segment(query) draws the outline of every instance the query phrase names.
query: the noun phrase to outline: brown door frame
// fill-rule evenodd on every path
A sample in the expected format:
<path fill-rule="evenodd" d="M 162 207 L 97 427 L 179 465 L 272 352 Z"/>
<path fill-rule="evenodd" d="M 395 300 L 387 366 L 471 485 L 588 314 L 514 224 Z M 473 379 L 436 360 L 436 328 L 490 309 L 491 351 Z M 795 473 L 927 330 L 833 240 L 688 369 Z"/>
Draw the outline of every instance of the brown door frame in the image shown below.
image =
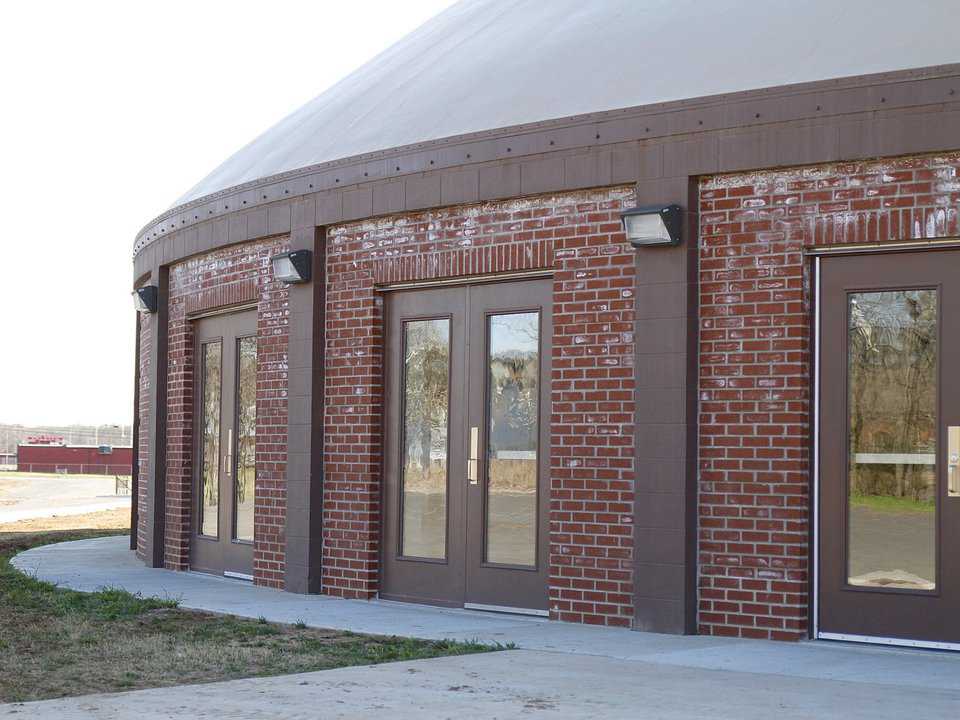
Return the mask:
<path fill-rule="evenodd" d="M 190 519 L 190 543 L 188 554 L 190 566 L 198 571 L 249 579 L 253 578 L 253 542 L 235 539 L 235 490 L 238 435 L 236 425 L 239 388 L 239 357 L 237 353 L 240 339 L 257 336 L 257 313 L 253 308 L 206 317 L 190 318 L 197 323 L 207 323 L 203 332 L 199 324 L 194 325 L 194 360 L 192 453 Z M 220 410 L 220 430 L 218 468 L 219 503 L 218 508 L 218 534 L 216 539 L 200 535 L 200 475 L 202 468 L 200 463 L 202 438 L 198 430 L 202 414 L 202 347 L 209 342 L 219 342 L 221 346 Z M 231 471 L 225 476 L 224 459 L 228 451 L 226 439 L 231 433 L 234 445 L 230 450 Z M 200 553 L 201 544 L 206 546 Z"/>
<path fill-rule="evenodd" d="M 821 486 L 822 448 L 820 440 L 822 403 L 821 399 L 822 387 L 822 292 L 821 275 L 823 259 L 832 256 L 860 256 L 865 263 L 870 261 L 870 257 L 882 254 L 901 253 L 919 254 L 924 252 L 952 250 L 960 256 L 960 240 L 953 239 L 880 243 L 868 246 L 836 246 L 806 250 L 812 261 L 813 299 L 810 316 L 811 328 L 811 418 L 810 429 L 812 521 L 810 531 L 810 612 L 809 635 L 814 639 L 834 640 L 937 649 L 960 650 L 959 642 L 842 633 L 821 630 L 822 590 L 820 551 L 823 540 L 821 509 L 824 494 Z M 942 344 L 938 349 L 941 356 L 938 360 L 937 436 L 937 516 L 935 536 L 937 591 L 931 598 L 939 598 L 943 588 L 942 556 L 944 548 L 941 528 L 946 478 L 942 466 L 945 437 L 943 398 L 944 363 L 941 358 L 945 348 Z M 944 337 L 943 296 L 941 292 L 938 302 L 938 337 L 942 343 Z M 907 283 L 900 285 L 913 287 L 921 285 L 943 287 L 937 283 Z M 886 287 L 889 283 L 877 283 Z"/>
<path fill-rule="evenodd" d="M 425 579 L 412 563 L 400 556 L 396 541 L 400 526 L 398 517 L 391 517 L 399 511 L 399 485 L 388 478 L 395 477 L 400 448 L 387 429 L 402 407 L 401 370 L 396 360 L 398 348 L 402 343 L 402 323 L 395 324 L 389 302 L 384 302 L 384 410 L 381 430 L 384 441 L 381 492 L 380 594 L 382 598 L 467 608 L 547 615 L 549 586 L 550 408 L 552 325 L 552 273 L 539 271 L 484 278 L 467 278 L 450 281 L 416 283 L 381 288 L 395 297 L 401 297 L 409 291 L 431 290 L 440 301 L 445 294 L 444 289 L 462 289 L 466 299 L 463 309 L 448 301 L 443 311 L 426 310 L 403 316 L 405 320 L 451 317 L 450 404 L 460 394 L 462 428 L 457 427 L 456 413 L 451 411 L 448 420 L 447 560 L 424 563 L 428 575 L 432 565 L 448 567 L 460 591 L 455 598 L 448 592 L 436 598 L 423 593 L 411 594 L 403 589 L 408 584 L 422 587 Z M 471 307 L 467 286 L 484 288 L 490 285 L 497 287 L 521 287 L 528 293 L 541 293 L 543 307 L 540 312 L 540 391 L 536 567 L 521 569 L 542 583 L 542 597 L 531 598 L 531 608 L 492 602 L 473 602 L 468 578 L 478 547 L 471 551 L 468 525 L 483 517 L 483 506 L 475 497 L 481 487 L 466 484 L 467 430 L 472 424 L 485 428 L 486 408 L 481 403 L 487 396 L 486 375 L 483 371 L 483 388 L 480 398 L 474 399 L 477 381 L 458 382 L 456 368 L 460 367 L 460 379 L 467 378 L 468 363 L 488 347 L 486 320 L 489 316 L 533 310 L 531 302 L 508 303 L 503 309 L 481 309 L 483 340 L 478 343 L 468 337 L 477 314 Z M 384 592 L 386 576 L 398 573 L 405 562 L 413 572 L 408 583 L 400 583 Z M 497 566 L 481 563 L 480 573 L 517 572 L 513 566 Z M 478 473 L 481 478 L 486 478 L 486 465 L 481 452 Z M 457 331 L 454 321 L 459 309 L 462 313 L 462 327 Z M 474 533 L 481 546 L 484 540 L 483 534 Z M 536 290 L 531 287 L 532 282 L 545 283 Z M 486 449 L 485 429 L 481 446 Z M 503 578 L 495 577 L 492 582 L 501 583 Z M 472 395 L 468 401 L 467 385 Z"/>

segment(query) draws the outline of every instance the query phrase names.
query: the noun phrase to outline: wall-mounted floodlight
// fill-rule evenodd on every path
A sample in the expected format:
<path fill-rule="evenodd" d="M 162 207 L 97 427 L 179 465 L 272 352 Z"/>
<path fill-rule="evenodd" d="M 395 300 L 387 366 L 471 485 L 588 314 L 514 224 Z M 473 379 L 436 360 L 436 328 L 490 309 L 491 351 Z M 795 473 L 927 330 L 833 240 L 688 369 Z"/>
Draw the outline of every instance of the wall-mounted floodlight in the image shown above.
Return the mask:
<path fill-rule="evenodd" d="M 154 285 L 149 285 L 135 289 L 132 295 L 134 302 L 135 308 L 138 312 L 145 313 L 153 313 L 157 312 L 158 306 L 158 287 Z"/>
<path fill-rule="evenodd" d="M 312 255 L 311 251 L 303 249 L 282 253 L 272 257 L 271 261 L 275 278 L 288 283 L 300 283 L 309 282 L 311 278 Z"/>
<path fill-rule="evenodd" d="M 620 216 L 626 237 L 634 247 L 665 246 L 674 246 L 679 244 L 681 239 L 682 217 L 682 211 L 679 205 L 657 205 L 637 207 L 623 211 Z"/>

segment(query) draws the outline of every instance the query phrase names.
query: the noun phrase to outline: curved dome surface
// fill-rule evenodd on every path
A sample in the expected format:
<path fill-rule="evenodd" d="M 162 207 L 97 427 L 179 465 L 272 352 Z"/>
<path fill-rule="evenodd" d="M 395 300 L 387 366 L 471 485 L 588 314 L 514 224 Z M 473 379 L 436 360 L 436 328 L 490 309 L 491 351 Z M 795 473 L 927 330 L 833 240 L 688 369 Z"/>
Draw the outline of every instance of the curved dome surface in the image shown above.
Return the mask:
<path fill-rule="evenodd" d="M 955 27 L 960 16 L 957 0 L 763 0 L 465 0 L 446 10 L 253 140 L 180 198 L 179 205 L 231 187 L 287 171 L 367 153 L 474 132 L 581 114 L 781 85 L 953 63 L 958 60 Z"/>

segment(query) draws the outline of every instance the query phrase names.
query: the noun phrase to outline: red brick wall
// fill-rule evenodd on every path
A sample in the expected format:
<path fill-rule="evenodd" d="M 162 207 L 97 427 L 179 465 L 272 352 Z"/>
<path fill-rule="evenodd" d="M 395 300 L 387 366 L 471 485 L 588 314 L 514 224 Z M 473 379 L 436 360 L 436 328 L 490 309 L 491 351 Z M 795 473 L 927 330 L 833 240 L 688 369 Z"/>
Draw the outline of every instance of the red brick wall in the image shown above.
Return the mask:
<path fill-rule="evenodd" d="M 56 472 L 60 469 L 69 473 L 130 475 L 132 466 L 132 447 L 113 447 L 111 454 L 101 454 L 97 446 L 35 445 L 18 445 L 17 452 L 18 470 L 24 472 Z"/>
<path fill-rule="evenodd" d="M 189 314 L 256 301 L 258 312 L 258 349 L 255 505 L 254 514 L 254 575 L 256 584 L 283 587 L 285 542 L 287 405 L 288 292 L 285 285 L 273 279 L 269 257 L 288 248 L 287 237 L 231 247 L 172 266 L 169 275 L 167 440 L 166 477 L 165 567 L 184 570 L 189 564 L 192 477 L 194 341 Z"/>
<path fill-rule="evenodd" d="M 785 639 L 805 637 L 809 624 L 808 559 L 810 460 L 808 443 L 810 423 L 810 267 L 801 254 L 804 246 L 956 236 L 960 194 L 960 153 L 841 164 L 704 178 L 700 186 L 700 539 L 699 626 L 702 633 Z"/>
<path fill-rule="evenodd" d="M 136 532 L 136 556 L 142 560 L 146 560 L 146 549 L 149 535 L 151 531 L 147 524 L 147 509 L 148 505 L 147 484 L 149 465 L 150 441 L 149 431 L 150 413 L 150 369 L 152 341 L 149 322 L 139 321 L 139 356 L 137 360 L 139 365 L 138 427 L 138 442 L 135 461 L 138 465 L 137 510 L 137 527 L 132 531 Z"/>
<path fill-rule="evenodd" d="M 632 188 L 615 188 L 456 207 L 332 227 L 327 236 L 326 387 L 323 593 L 368 599 L 377 592 L 378 577 L 383 355 L 382 301 L 374 292 L 374 284 L 540 268 L 554 268 L 551 446 L 550 581 L 551 616 L 567 621 L 628 626 L 632 615 L 633 389 L 634 255 L 621 233 L 618 211 L 634 203 Z"/>

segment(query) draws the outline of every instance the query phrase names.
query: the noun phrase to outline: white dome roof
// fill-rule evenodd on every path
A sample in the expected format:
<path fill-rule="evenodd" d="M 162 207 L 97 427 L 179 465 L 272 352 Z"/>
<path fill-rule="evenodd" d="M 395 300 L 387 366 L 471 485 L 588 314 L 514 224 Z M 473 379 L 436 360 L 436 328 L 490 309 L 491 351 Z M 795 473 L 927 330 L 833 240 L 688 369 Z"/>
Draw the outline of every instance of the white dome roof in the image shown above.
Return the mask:
<path fill-rule="evenodd" d="M 287 171 L 362 154 L 462 134 L 581 114 L 781 85 L 953 63 L 960 59 L 956 38 L 960 7 L 956 0 L 646 0 L 464 0 L 433 19 L 253 140 L 185 194 L 178 205 L 234 186 Z"/>

